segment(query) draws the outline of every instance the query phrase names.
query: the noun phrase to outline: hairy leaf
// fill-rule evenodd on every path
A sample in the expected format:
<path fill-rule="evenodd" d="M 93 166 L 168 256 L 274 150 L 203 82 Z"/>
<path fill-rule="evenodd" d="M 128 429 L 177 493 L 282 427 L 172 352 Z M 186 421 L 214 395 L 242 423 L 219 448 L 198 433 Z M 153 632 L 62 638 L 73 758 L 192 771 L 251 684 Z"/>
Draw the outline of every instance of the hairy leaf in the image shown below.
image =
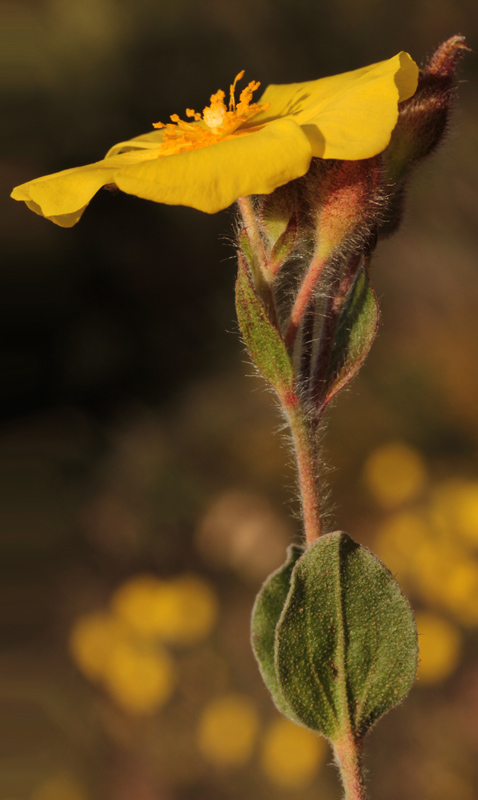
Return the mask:
<path fill-rule="evenodd" d="M 271 575 L 264 584 L 256 599 L 252 614 L 251 627 L 251 639 L 253 651 L 257 659 L 262 677 L 272 696 L 276 706 L 284 714 L 292 719 L 296 719 L 283 699 L 282 694 L 278 685 L 274 661 L 275 638 L 276 628 L 289 591 L 291 573 L 297 561 L 303 555 L 303 548 L 292 544 L 288 549 L 286 563 Z"/>
<path fill-rule="evenodd" d="M 242 254 L 239 254 L 238 274 L 236 284 L 236 309 L 238 320 L 244 340 L 253 360 L 261 373 L 280 393 L 292 390 L 293 386 L 293 377 L 292 366 L 284 343 L 278 331 L 268 317 L 265 309 L 253 286 L 251 278 Z"/>
<path fill-rule="evenodd" d="M 369 352 L 377 331 L 379 319 L 379 310 L 375 294 L 371 286 L 366 269 L 362 268 L 356 278 L 338 320 L 327 373 L 324 405 L 326 405 L 341 388 L 356 375 Z"/>
<path fill-rule="evenodd" d="M 409 604 L 389 570 L 367 549 L 357 544 L 345 533 L 337 532 L 318 539 L 299 560 L 292 572 L 290 590 L 276 632 L 276 674 L 280 691 L 287 705 L 304 725 L 323 734 L 333 741 L 349 729 L 357 736 L 363 736 L 379 717 L 398 703 L 410 689 L 416 672 L 418 650 L 416 628 Z"/>

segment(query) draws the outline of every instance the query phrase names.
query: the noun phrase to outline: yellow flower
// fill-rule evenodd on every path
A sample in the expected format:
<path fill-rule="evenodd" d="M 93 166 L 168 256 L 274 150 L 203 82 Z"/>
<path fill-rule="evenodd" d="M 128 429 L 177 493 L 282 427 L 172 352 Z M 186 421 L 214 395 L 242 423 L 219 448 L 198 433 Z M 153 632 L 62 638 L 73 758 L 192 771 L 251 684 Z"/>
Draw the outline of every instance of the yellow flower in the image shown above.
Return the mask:
<path fill-rule="evenodd" d="M 363 477 L 367 487 L 377 501 L 385 508 L 393 508 L 415 498 L 423 489 L 426 483 L 426 470 L 423 460 L 418 452 L 403 442 L 398 441 L 386 444 L 372 452 L 364 466 Z"/>
<path fill-rule="evenodd" d="M 173 664 L 166 651 L 157 647 L 153 648 L 139 647 L 136 643 L 125 641 L 117 643 L 111 652 L 105 672 L 104 679 L 105 686 L 116 703 L 127 712 L 138 715 L 153 713 L 162 707 L 169 699 L 174 689 L 175 679 Z"/>
<path fill-rule="evenodd" d="M 463 542 L 474 548 L 478 547 L 478 481 L 474 481 L 462 479 L 453 479 L 442 482 L 437 488 L 434 495 L 432 507 L 433 520 L 443 534 L 455 542 L 457 533 Z"/>
<path fill-rule="evenodd" d="M 102 678 L 110 658 L 111 651 L 119 641 L 123 641 L 128 635 L 128 631 L 123 622 L 106 612 L 96 611 L 82 616 L 74 624 L 71 631 L 69 643 L 71 653 L 75 662 L 84 675 L 91 680 L 98 680 Z"/>
<path fill-rule="evenodd" d="M 327 746 L 324 739 L 307 729 L 299 726 L 283 717 L 275 719 L 266 733 L 263 745 L 261 759 L 262 769 L 272 783 L 284 789 L 295 790 L 301 789 L 309 785 L 315 777 L 319 766 L 324 759 L 326 754 Z"/>
<path fill-rule="evenodd" d="M 135 576 L 117 589 L 112 599 L 112 607 L 118 618 L 131 627 L 136 634 L 146 637 L 158 638 L 173 644 L 188 645 L 202 640 L 209 635 L 216 621 L 218 610 L 218 603 L 215 593 L 208 583 L 196 576 L 185 574 L 168 581 L 161 581 L 153 576 L 143 575 Z"/>
<path fill-rule="evenodd" d="M 306 174 L 312 157 L 353 160 L 369 158 L 384 150 L 389 142 L 398 117 L 398 103 L 413 95 L 417 84 L 418 68 L 408 54 L 402 52 L 392 58 L 348 73 L 303 83 L 269 86 L 257 103 L 252 103 L 252 94 L 260 84 L 252 81 L 243 91 L 237 104 L 234 98 L 235 83 L 243 74 L 238 75 L 231 88 L 229 106 L 224 103 L 225 94 L 220 90 L 211 96 L 211 103 L 200 115 L 189 108 L 186 113 L 192 122 L 183 121 L 176 115 L 171 116 L 172 124 L 156 123 L 156 130 L 115 145 L 101 161 L 34 180 L 15 188 L 11 197 L 27 204 L 30 209 L 64 227 L 70 227 L 78 221 L 90 200 L 102 186 L 113 185 L 127 193 L 158 202 L 190 206 L 209 213 L 214 213 L 228 206 L 241 196 L 271 193 L 275 188 Z"/>
<path fill-rule="evenodd" d="M 421 611 L 416 614 L 416 621 L 419 639 L 419 651 L 420 657 L 417 677 L 424 683 L 435 684 L 445 680 L 454 672 L 460 661 L 461 654 L 462 638 L 459 630 L 444 619 L 428 611 Z"/>
<path fill-rule="evenodd" d="M 250 758 L 258 732 L 259 724 L 257 713 L 254 706 L 248 698 L 234 694 L 228 694 L 214 700 L 203 710 L 198 729 L 198 745 L 201 752 L 207 760 L 220 767 L 233 767 L 243 765 Z"/>

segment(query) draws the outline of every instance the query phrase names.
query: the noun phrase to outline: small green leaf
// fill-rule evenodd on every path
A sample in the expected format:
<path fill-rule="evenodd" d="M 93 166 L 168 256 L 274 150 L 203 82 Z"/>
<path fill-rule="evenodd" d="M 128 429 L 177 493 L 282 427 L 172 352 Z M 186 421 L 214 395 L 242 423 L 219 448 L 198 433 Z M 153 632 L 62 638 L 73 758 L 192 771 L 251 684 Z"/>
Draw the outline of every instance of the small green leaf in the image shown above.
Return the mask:
<path fill-rule="evenodd" d="M 274 246 L 287 230 L 296 212 L 296 199 L 293 193 L 286 187 L 281 187 L 270 194 L 263 196 L 260 206 L 260 219 L 262 228 L 269 240 L 270 246 Z"/>
<path fill-rule="evenodd" d="M 364 362 L 374 340 L 378 328 L 379 316 L 379 310 L 375 294 L 371 286 L 366 269 L 364 266 L 357 275 L 348 297 L 339 317 L 336 329 L 326 381 L 324 407 L 340 389 L 354 377 Z"/>
<path fill-rule="evenodd" d="M 380 716 L 397 704 L 408 692 L 415 678 L 418 650 L 416 629 L 411 608 L 391 573 L 369 550 L 357 544 L 345 533 L 337 532 L 318 539 L 305 553 L 293 569 L 289 594 L 276 630 L 276 673 L 279 687 L 286 704 L 304 725 L 321 733 L 333 741 L 349 729 L 359 738 L 364 735 Z"/>
<path fill-rule="evenodd" d="M 251 638 L 252 648 L 258 662 L 262 677 L 272 696 L 276 706 L 282 713 L 295 721 L 296 719 L 285 702 L 278 685 L 274 661 L 275 634 L 277 625 L 289 591 L 292 570 L 298 560 L 303 554 L 303 548 L 292 544 L 288 549 L 286 563 L 271 575 L 264 584 L 256 599 L 252 614 L 251 627 Z"/>
<path fill-rule="evenodd" d="M 236 310 L 238 320 L 244 340 L 252 358 L 262 375 L 280 392 L 292 391 L 293 386 L 293 377 L 292 366 L 284 343 L 278 331 L 269 319 L 263 304 L 257 295 L 244 259 L 240 252 L 238 262 L 238 274 L 236 284 Z"/>
<path fill-rule="evenodd" d="M 298 232 L 298 228 L 296 216 L 292 216 L 286 229 L 279 237 L 275 243 L 271 252 L 268 266 L 271 271 L 272 267 L 274 274 L 278 271 L 279 267 L 291 254 L 297 242 Z"/>
<path fill-rule="evenodd" d="M 239 263 L 241 262 L 241 254 L 249 268 L 249 272 L 253 277 L 254 282 L 262 280 L 261 273 L 261 268 L 253 248 L 246 228 L 243 228 L 239 235 L 239 246 L 240 248 Z"/>

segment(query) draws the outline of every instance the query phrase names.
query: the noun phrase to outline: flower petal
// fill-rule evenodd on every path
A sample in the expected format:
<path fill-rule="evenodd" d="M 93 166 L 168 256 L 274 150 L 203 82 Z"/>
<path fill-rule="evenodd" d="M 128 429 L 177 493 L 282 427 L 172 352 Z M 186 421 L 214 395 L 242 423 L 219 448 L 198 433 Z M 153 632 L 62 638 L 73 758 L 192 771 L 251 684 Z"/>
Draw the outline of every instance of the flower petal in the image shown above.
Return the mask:
<path fill-rule="evenodd" d="M 158 147 L 162 142 L 164 134 L 164 130 L 156 130 L 156 129 L 135 137 L 131 139 L 114 145 L 108 152 L 105 157 L 107 159 L 119 154 L 134 150 L 143 149 L 152 149 Z"/>
<path fill-rule="evenodd" d="M 270 85 L 259 100 L 261 105 L 269 103 L 268 112 L 260 112 L 254 119 L 254 124 L 260 124 L 276 117 L 291 117 L 302 126 L 311 143 L 313 155 L 317 157 L 352 160 L 368 158 L 382 151 L 387 146 L 398 116 L 398 103 L 414 94 L 418 78 L 418 68 L 408 54 L 402 52 L 392 58 L 354 71 L 314 81 L 285 85 Z"/>
<path fill-rule="evenodd" d="M 158 202 L 190 206 L 209 213 L 214 213 L 229 206 L 240 196 L 269 193 L 279 186 L 305 174 L 310 164 L 311 148 L 308 138 L 293 119 L 273 120 L 268 125 L 244 135 L 229 138 L 207 147 L 153 159 L 115 172 L 114 181 L 122 191 Z"/>
<path fill-rule="evenodd" d="M 84 166 L 70 169 L 36 179 L 16 187 L 11 194 L 12 199 L 25 202 L 29 209 L 63 227 L 71 227 L 79 220 L 87 205 L 99 189 L 106 185 L 114 183 L 114 176 L 119 167 L 157 156 L 149 150 L 140 150 Z"/>

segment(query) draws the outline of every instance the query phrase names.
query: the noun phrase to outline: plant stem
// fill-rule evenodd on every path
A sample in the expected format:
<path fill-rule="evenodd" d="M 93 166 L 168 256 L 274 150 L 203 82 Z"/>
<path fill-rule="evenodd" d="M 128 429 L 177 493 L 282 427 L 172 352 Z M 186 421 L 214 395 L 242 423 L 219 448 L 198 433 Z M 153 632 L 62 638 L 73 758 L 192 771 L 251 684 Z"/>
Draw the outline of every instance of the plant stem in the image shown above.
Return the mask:
<path fill-rule="evenodd" d="M 337 741 L 333 743 L 334 752 L 337 764 L 339 768 L 345 793 L 344 800 L 367 800 L 364 784 L 362 762 L 362 741 L 356 739 L 351 731 L 349 731 Z"/>
<path fill-rule="evenodd" d="M 293 391 L 279 395 L 291 430 L 297 465 L 305 534 L 307 545 L 312 544 L 322 533 L 322 527 L 320 515 L 321 503 L 319 491 L 317 445 L 315 432 L 302 408 L 298 397 Z"/>
<path fill-rule="evenodd" d="M 299 327 L 308 307 L 321 277 L 328 262 L 327 259 L 318 254 L 313 259 L 300 287 L 292 309 L 289 324 L 285 338 L 285 342 L 288 349 L 292 349 Z"/>

